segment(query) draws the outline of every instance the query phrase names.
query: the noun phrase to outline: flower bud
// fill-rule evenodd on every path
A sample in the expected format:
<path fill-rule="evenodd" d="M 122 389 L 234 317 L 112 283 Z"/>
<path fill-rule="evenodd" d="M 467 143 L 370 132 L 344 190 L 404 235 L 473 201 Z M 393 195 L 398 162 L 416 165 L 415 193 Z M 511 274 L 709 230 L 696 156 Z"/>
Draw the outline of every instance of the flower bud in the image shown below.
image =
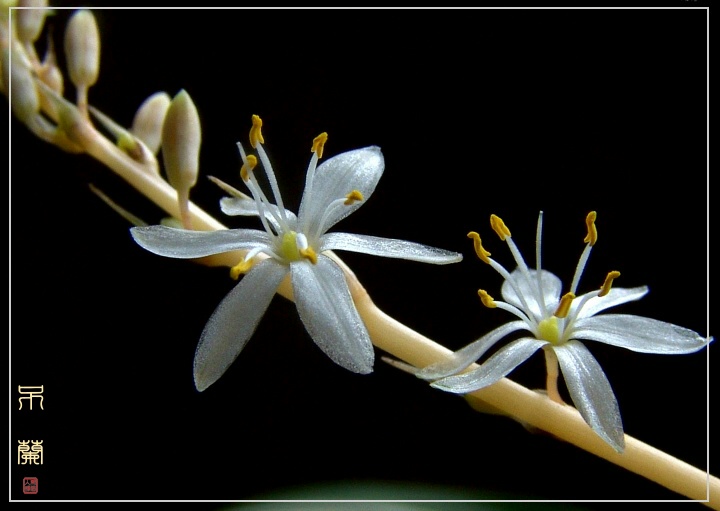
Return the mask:
<path fill-rule="evenodd" d="M 37 74 L 39 79 L 58 94 L 63 95 L 64 83 L 62 72 L 55 64 L 52 65 L 44 66 L 39 69 Z"/>
<path fill-rule="evenodd" d="M 20 51 L 13 49 L 10 55 L 11 50 L 5 49 L 2 61 L 3 84 L 10 84 L 10 98 L 12 111 L 17 118 L 27 125 L 31 124 L 39 113 L 40 105 L 39 95 L 37 89 L 29 64 Z M 12 57 L 12 66 L 9 64 Z"/>
<path fill-rule="evenodd" d="M 162 151 L 165 169 L 170 184 L 178 193 L 178 197 L 181 219 L 186 228 L 191 228 L 188 212 L 189 190 L 195 185 L 199 169 L 199 154 L 201 142 L 201 128 L 198 112 L 191 98 L 185 90 L 181 90 L 172 100 L 168 108 L 163 125 L 162 134 Z"/>
<path fill-rule="evenodd" d="M 47 12 L 48 0 L 18 0 L 18 7 L 28 7 L 16 10 L 17 14 L 16 29 L 18 38 L 22 43 L 31 44 L 35 42 L 39 36 L 42 30 Z"/>
<path fill-rule="evenodd" d="M 54 44 L 52 38 L 48 38 L 48 44 L 42 63 L 36 71 L 39 79 L 49 87 L 60 95 L 63 96 L 64 86 L 64 79 L 61 71 L 57 64 L 57 59 Z"/>
<path fill-rule="evenodd" d="M 138 109 L 135 115 L 130 131 L 138 138 L 143 141 L 148 148 L 153 154 L 157 154 L 161 144 L 163 124 L 165 117 L 171 102 L 170 96 L 164 92 L 157 92 L 146 99 Z"/>
<path fill-rule="evenodd" d="M 48 87 L 62 97 L 64 91 L 64 79 L 61 71 L 56 62 L 52 45 L 50 44 L 42 65 L 36 70 L 38 79 Z M 51 118 L 57 118 L 57 113 L 52 102 L 47 100 L 46 96 L 41 94 L 40 98 L 42 110 L 48 113 Z"/>
<path fill-rule="evenodd" d="M 71 80 L 79 90 L 85 91 L 97 81 L 99 72 L 100 40 L 98 27 L 94 16 L 91 11 L 84 9 L 77 11 L 71 18 L 66 29 L 64 43 L 68 70 Z"/>
<path fill-rule="evenodd" d="M 181 90 L 172 100 L 167 111 L 163 125 L 162 136 L 163 159 L 169 183 L 177 190 L 190 189 L 196 182 L 199 166 L 199 153 L 201 142 L 201 130 L 198 112 L 191 98 L 185 90 Z"/>

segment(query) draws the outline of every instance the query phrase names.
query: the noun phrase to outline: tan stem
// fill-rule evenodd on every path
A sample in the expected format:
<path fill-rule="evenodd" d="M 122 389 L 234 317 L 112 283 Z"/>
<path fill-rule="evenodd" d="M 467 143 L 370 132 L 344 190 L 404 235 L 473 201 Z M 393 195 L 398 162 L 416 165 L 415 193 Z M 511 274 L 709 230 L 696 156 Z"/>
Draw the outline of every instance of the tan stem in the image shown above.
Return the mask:
<path fill-rule="evenodd" d="M 552 348 L 546 345 L 543 350 L 545 355 L 546 367 L 546 388 L 548 397 L 557 403 L 564 404 L 564 401 L 561 396 L 558 389 L 559 369 L 559 363 L 556 355 Z"/>

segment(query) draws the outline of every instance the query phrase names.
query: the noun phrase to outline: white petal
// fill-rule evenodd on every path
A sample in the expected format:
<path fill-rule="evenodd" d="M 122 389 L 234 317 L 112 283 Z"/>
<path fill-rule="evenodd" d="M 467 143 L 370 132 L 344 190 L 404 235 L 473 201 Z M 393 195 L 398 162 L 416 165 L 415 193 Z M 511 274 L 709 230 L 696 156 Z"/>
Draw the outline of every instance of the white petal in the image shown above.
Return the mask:
<path fill-rule="evenodd" d="M 332 360 L 341 366 L 354 372 L 366 374 L 372 372 L 374 357 L 374 350 L 366 328 L 358 313 L 349 291 L 343 271 L 330 259 L 321 255 L 316 264 L 304 261 L 291 264 L 291 271 L 294 296 L 300 317 L 314 341 Z"/>
<path fill-rule="evenodd" d="M 640 299 L 649 291 L 647 286 L 632 288 L 611 288 L 610 292 L 605 297 L 594 297 L 589 299 L 585 304 L 577 317 L 581 318 L 593 316 L 599 312 L 618 305 Z M 580 303 L 582 296 L 579 296 L 573 303 L 574 306 Z M 574 308 L 575 307 L 571 307 L 571 315 Z"/>
<path fill-rule="evenodd" d="M 536 318 L 543 317 L 544 313 L 538 303 L 537 271 L 529 269 L 530 281 L 526 278 L 524 272 L 517 268 L 510 275 L 510 279 L 518 289 L 527 302 L 532 313 Z M 562 289 L 562 283 L 560 279 L 552 273 L 545 270 L 541 270 L 542 280 L 542 294 L 546 307 L 552 311 L 555 309 L 559 302 Z M 524 311 L 525 309 L 510 282 L 506 280 L 503 284 L 501 289 L 501 293 L 505 301 Z"/>
<path fill-rule="evenodd" d="M 339 209 L 325 222 L 324 231 L 357 209 L 370 198 L 384 170 L 384 159 L 379 147 L 372 146 L 342 153 L 325 161 L 317 167 L 309 197 L 306 193 L 303 197 L 299 211 L 299 230 L 306 233 L 314 233 L 325 211 L 330 203 L 345 196 L 354 190 L 360 191 L 365 199 Z"/>
<path fill-rule="evenodd" d="M 234 197 L 225 197 L 220 200 L 221 211 L 225 214 L 231 216 L 259 216 L 259 211 L 257 207 L 257 203 L 252 198 Z M 276 220 L 275 216 L 269 211 L 265 211 L 265 217 L 273 226 L 279 233 L 280 227 Z M 296 218 L 294 213 L 286 209 L 285 214 L 289 221 L 291 229 L 295 228 Z M 273 204 L 268 206 L 275 214 L 279 216 L 280 209 Z"/>
<path fill-rule="evenodd" d="M 334 232 L 322 236 L 320 250 L 343 250 L 391 258 L 398 258 L 434 264 L 447 264 L 462 261 L 462 255 L 457 253 L 408 241 L 355 234 Z"/>
<path fill-rule="evenodd" d="M 436 388 L 455 393 L 468 393 L 488 386 L 498 381 L 535 353 L 539 349 L 549 342 L 531 338 L 521 338 L 510 343 L 499 350 L 478 368 L 463 374 L 448 377 L 437 381 L 430 385 Z"/>
<path fill-rule="evenodd" d="M 211 316 L 203 331 L 195 354 L 194 367 L 194 376 L 196 388 L 201 392 L 220 378 L 236 358 L 254 332 L 282 280 L 288 272 L 288 268 L 269 258 L 253 267 L 220 303 Z"/>
<path fill-rule="evenodd" d="M 463 370 L 477 360 L 490 348 L 498 341 L 509 334 L 513 332 L 527 328 L 525 322 L 521 321 L 513 321 L 497 328 L 482 337 L 459 350 L 453 353 L 450 359 L 429 365 L 415 373 L 417 377 L 427 380 L 434 380 L 455 374 Z"/>
<path fill-rule="evenodd" d="M 624 448 L 624 436 L 622 422 L 616 398 L 604 372 L 596 360 L 589 351 L 582 343 L 573 340 L 559 346 L 553 347 L 558 359 L 560 367 L 573 403 L 584 419 L 591 427 L 598 434 L 618 452 L 622 452 Z"/>
<path fill-rule="evenodd" d="M 706 339 L 692 330 L 673 324 L 649 318 L 634 315 L 620 314 L 604 314 L 592 317 L 579 319 L 570 334 L 573 338 L 592 340 L 629 349 L 636 352 L 662 354 L 684 354 L 696 352 L 708 344 L 713 338 Z"/>
<path fill-rule="evenodd" d="M 263 245 L 269 246 L 270 242 L 269 236 L 263 231 L 247 229 L 240 229 L 209 231 L 197 231 L 173 228 L 157 225 L 143 227 L 134 227 L 130 229 L 133 238 L 140 246 L 153 253 L 163 256 L 177 258 L 196 258 L 241 249 L 248 249 Z"/>

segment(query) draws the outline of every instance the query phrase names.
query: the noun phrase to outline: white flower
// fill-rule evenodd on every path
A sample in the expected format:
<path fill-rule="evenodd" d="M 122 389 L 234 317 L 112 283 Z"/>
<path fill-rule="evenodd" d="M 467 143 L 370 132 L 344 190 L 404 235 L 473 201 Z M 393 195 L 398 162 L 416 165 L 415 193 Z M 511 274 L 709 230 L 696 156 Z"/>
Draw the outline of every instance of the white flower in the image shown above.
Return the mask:
<path fill-rule="evenodd" d="M 505 301 L 496 301 L 484 290 L 477 291 L 484 305 L 504 309 L 520 319 L 501 326 L 455 353 L 450 360 L 431 365 L 416 372 L 417 377 L 433 381 L 432 386 L 449 392 L 468 393 L 493 384 L 505 376 L 539 349 L 544 348 L 548 370 L 548 395 L 554 400 L 562 402 L 557 390 L 558 362 L 573 402 L 586 422 L 619 453 L 624 449 L 624 434 L 617 401 L 602 368 L 588 350 L 578 339 L 597 341 L 643 353 L 670 354 L 684 354 L 698 351 L 711 341 L 686 328 L 649 318 L 624 314 L 596 314 L 613 306 L 640 299 L 649 291 L 646 286 L 634 288 L 611 288 L 612 281 L 619 276 L 619 272 L 610 272 L 600 289 L 579 296 L 575 295 L 580 278 L 597 235 L 595 224 L 596 213 L 591 211 L 586 220 L 588 233 L 585 239 L 586 246 L 579 260 L 569 292 L 561 296 L 562 284 L 559 277 L 541 268 L 542 211 L 538 220 L 536 240 L 536 269 L 529 269 L 511 238 L 510 231 L 499 217 L 491 215 L 491 226 L 501 239 L 506 241 L 518 266 L 512 273 L 489 257 L 490 253 L 485 250 L 477 233 L 472 232 L 467 235 L 473 239 L 477 256 L 504 277 L 501 293 Z M 496 352 L 477 368 L 457 375 L 478 359 L 497 342 L 508 335 L 522 329 L 532 334 L 513 341 Z"/>
<path fill-rule="evenodd" d="M 240 174 L 254 197 L 225 198 L 220 203 L 225 214 L 259 216 L 265 230 L 237 229 L 208 232 L 192 231 L 159 226 L 131 228 L 132 236 L 144 248 L 159 255 L 177 258 L 195 258 L 236 250 L 247 250 L 247 255 L 231 272 L 234 277 L 247 273 L 214 311 L 203 331 L 195 355 L 194 376 L 197 389 L 202 391 L 219 379 L 236 358 L 252 335 L 282 280 L 290 273 L 294 298 L 301 319 L 315 343 L 337 364 L 356 373 L 370 373 L 373 367 L 374 351 L 367 330 L 354 305 L 343 271 L 324 251 L 343 250 L 437 264 L 455 263 L 463 259 L 461 254 L 405 241 L 344 233 L 326 233 L 328 229 L 357 209 L 373 192 L 384 170 L 384 160 L 379 147 L 369 147 L 342 153 L 317 166 L 327 136 L 324 132 L 314 140 L 302 201 L 297 216 L 284 207 L 274 172 L 262 145 L 261 119 L 254 115 L 250 139 L 265 170 L 276 204 L 270 202 L 262 190 L 253 172 L 258 158 L 247 154 L 238 142 L 243 165 Z M 260 252 L 268 256 L 256 264 L 252 264 Z"/>

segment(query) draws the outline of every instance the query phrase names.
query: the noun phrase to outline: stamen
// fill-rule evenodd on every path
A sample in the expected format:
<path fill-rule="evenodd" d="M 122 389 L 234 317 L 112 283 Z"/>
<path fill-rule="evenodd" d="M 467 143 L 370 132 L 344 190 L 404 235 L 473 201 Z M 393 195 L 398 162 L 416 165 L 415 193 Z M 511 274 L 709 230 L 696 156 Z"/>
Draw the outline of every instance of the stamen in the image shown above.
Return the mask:
<path fill-rule="evenodd" d="M 256 167 L 257 163 L 257 158 L 253 155 L 246 155 L 246 162 L 248 163 L 243 163 L 240 172 L 241 177 L 243 181 L 247 183 L 250 178 L 249 173 Z"/>
<path fill-rule="evenodd" d="M 313 248 L 312 247 L 308 247 L 306 248 L 298 250 L 300 254 L 307 259 L 313 264 L 317 264 L 317 255 Z"/>
<path fill-rule="evenodd" d="M 496 308 L 497 304 L 494 300 L 485 290 L 479 288 L 478 293 L 478 294 L 484 306 L 488 307 L 489 308 Z"/>
<path fill-rule="evenodd" d="M 266 232 L 272 235 L 273 233 L 265 216 L 266 212 L 270 214 L 274 217 L 278 224 L 282 225 L 281 220 L 270 206 L 268 201 L 258 183 L 252 171 L 257 164 L 257 158 L 253 155 L 247 155 L 244 150 L 242 144 L 238 141 L 237 146 L 240 153 L 243 164 L 241 168 L 241 177 L 247 186 L 251 193 L 258 209 L 260 219 Z"/>
<path fill-rule="evenodd" d="M 492 254 L 483 248 L 479 233 L 472 231 L 467 234 L 467 237 L 473 239 L 474 247 L 476 254 L 480 260 L 488 264 L 490 264 L 489 256 Z"/>
<path fill-rule="evenodd" d="M 245 274 L 250 270 L 254 263 L 252 258 L 247 260 L 244 259 L 230 269 L 230 275 L 233 280 L 238 280 L 241 274 Z"/>
<path fill-rule="evenodd" d="M 501 240 L 506 242 L 520 270 L 524 275 L 527 281 L 530 282 L 531 280 L 528 267 L 516 245 L 512 239 L 511 233 L 501 218 L 496 215 L 492 214 L 490 218 L 490 223 L 492 228 L 500 238 Z"/>
<path fill-rule="evenodd" d="M 265 142 L 261 132 L 262 122 L 259 116 L 253 115 L 252 119 L 253 125 L 250 131 L 250 143 L 256 150 L 261 161 L 267 177 L 278 209 L 279 217 L 279 224 L 284 231 L 290 230 L 284 204 L 279 189 L 276 177 L 268 157 L 262 145 Z"/>
<path fill-rule="evenodd" d="M 325 131 L 319 135 L 313 139 L 313 144 L 311 149 L 311 153 L 312 152 L 317 154 L 318 158 L 322 158 L 323 154 L 324 146 L 327 140 L 328 135 Z"/>
<path fill-rule="evenodd" d="M 620 271 L 610 271 L 607 275 L 605 280 L 598 295 L 600 297 L 607 295 L 610 292 L 613 280 L 620 276 Z"/>
<path fill-rule="evenodd" d="M 593 246 L 597 241 L 597 236 L 598 236 L 596 227 L 595 222 L 597 215 L 596 211 L 591 211 L 586 218 L 586 224 L 588 232 L 584 240 L 585 243 L 589 243 L 590 246 Z"/>
<path fill-rule="evenodd" d="M 571 292 L 575 293 L 579 284 L 579 281 L 583 272 L 593 246 L 597 240 L 597 230 L 595 224 L 597 214 L 594 210 L 587 215 L 586 220 L 587 230 L 588 232 L 584 240 L 586 244 L 577 265 L 576 269 L 570 289 Z"/>
<path fill-rule="evenodd" d="M 252 127 L 249 134 L 250 143 L 253 148 L 257 148 L 258 143 L 264 144 L 264 139 L 261 130 L 262 126 L 262 122 L 261 118 L 257 115 L 252 115 Z"/>
<path fill-rule="evenodd" d="M 346 195 L 346 199 L 344 203 L 344 205 L 348 206 L 353 204 L 354 202 L 359 201 L 363 201 L 364 199 L 363 195 L 362 194 L 359 190 L 353 190 L 353 191 L 349 193 Z"/>
<path fill-rule="evenodd" d="M 542 315 L 547 316 L 549 312 L 545 300 L 542 284 L 542 253 L 541 255 L 542 241 L 543 211 L 540 211 L 539 213 L 536 231 L 536 283 L 538 302 L 541 308 Z"/>
<path fill-rule="evenodd" d="M 337 199 L 331 202 L 324 211 L 323 215 L 317 225 L 314 233 L 312 233 L 312 238 L 317 239 L 327 229 L 326 225 L 329 218 L 335 213 L 337 209 L 347 206 L 352 205 L 354 201 L 358 201 L 364 199 L 360 191 L 354 190 L 342 198 Z"/>
<path fill-rule="evenodd" d="M 505 241 L 506 237 L 511 237 L 511 233 L 501 218 L 496 215 L 492 214 L 490 218 L 491 227 L 498 235 L 502 241 Z"/>
<path fill-rule="evenodd" d="M 325 131 L 313 139 L 313 143 L 311 149 L 312 154 L 310 162 L 307 169 L 305 185 L 303 195 L 307 203 L 311 203 L 311 198 L 314 176 L 317 165 L 318 159 L 321 158 L 324 150 L 324 146 L 327 140 L 328 136 Z"/>
<path fill-rule="evenodd" d="M 574 293 L 569 292 L 562 296 L 560 303 L 555 311 L 554 316 L 558 318 L 566 318 L 569 312 L 572 302 L 576 297 Z"/>

